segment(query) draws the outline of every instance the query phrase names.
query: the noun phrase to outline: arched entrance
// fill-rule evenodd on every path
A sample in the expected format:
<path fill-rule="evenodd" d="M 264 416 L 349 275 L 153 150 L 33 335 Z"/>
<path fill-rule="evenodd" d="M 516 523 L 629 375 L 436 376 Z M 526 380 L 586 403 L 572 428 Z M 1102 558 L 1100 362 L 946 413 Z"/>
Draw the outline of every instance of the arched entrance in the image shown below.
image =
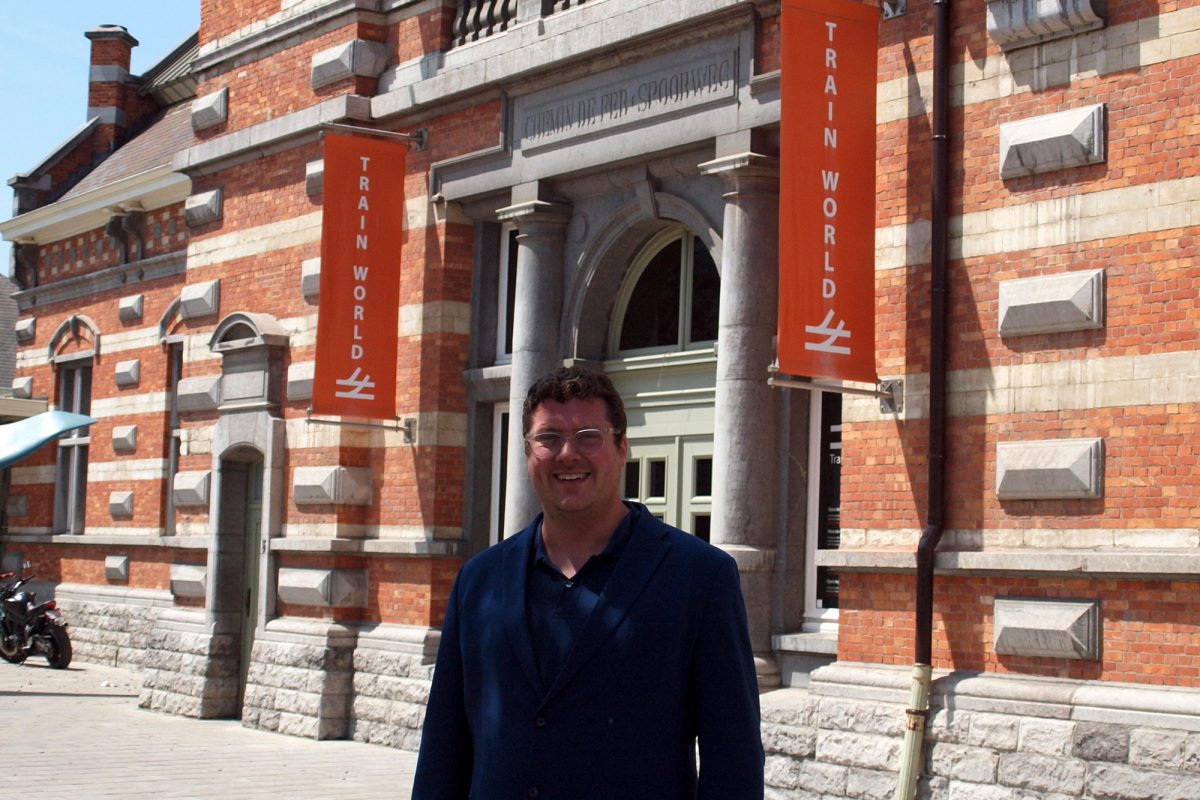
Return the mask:
<path fill-rule="evenodd" d="M 264 455 L 253 447 L 241 446 L 223 455 L 220 466 L 220 516 L 216 540 L 220 554 L 214 610 L 231 636 L 235 650 L 238 680 L 236 709 L 242 709 L 255 631 L 258 623 L 260 558 L 266 544 L 263 533 L 264 475 Z"/>
<path fill-rule="evenodd" d="M 632 259 L 618 292 L 609 329 L 605 369 L 627 402 L 629 453 L 624 479 L 624 497 L 644 503 L 656 517 L 708 540 L 711 522 L 713 473 L 713 416 L 716 361 L 714 347 L 717 331 L 720 281 L 715 261 L 704 243 L 683 225 L 669 225 L 650 238 Z"/>

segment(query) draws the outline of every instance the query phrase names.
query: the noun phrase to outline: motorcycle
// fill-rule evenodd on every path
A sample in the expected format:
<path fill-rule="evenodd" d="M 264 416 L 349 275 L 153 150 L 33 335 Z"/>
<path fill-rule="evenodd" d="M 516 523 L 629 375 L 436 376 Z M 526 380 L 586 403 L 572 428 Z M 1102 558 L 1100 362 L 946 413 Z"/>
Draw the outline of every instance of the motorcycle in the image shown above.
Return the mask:
<path fill-rule="evenodd" d="M 67 631 L 67 623 L 55 600 L 38 603 L 35 593 L 21 588 L 33 578 L 26 574 L 7 586 L 0 586 L 0 659 L 19 665 L 31 654 L 44 655 L 52 669 L 65 669 L 72 659 L 72 647 Z M 0 575 L 0 580 L 17 577 L 13 572 Z"/>

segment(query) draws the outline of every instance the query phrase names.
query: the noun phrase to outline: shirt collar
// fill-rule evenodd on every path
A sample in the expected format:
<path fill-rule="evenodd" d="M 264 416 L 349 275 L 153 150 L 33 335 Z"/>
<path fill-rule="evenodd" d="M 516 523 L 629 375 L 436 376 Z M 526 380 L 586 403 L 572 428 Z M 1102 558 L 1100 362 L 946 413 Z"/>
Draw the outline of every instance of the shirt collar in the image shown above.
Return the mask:
<path fill-rule="evenodd" d="M 618 560 L 632 536 L 635 518 L 639 510 L 635 505 L 624 503 L 629 510 L 617 527 L 605 548 L 597 557 L 609 560 Z M 552 566 L 546 553 L 542 536 L 541 523 L 534 537 L 534 563 Z"/>

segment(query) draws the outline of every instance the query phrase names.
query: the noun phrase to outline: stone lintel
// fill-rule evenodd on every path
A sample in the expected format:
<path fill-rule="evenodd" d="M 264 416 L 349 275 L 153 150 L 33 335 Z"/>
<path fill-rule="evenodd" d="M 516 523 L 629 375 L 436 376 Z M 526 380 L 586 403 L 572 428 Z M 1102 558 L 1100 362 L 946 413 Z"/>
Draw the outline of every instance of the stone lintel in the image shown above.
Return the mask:
<path fill-rule="evenodd" d="M 119 301 L 119 319 L 123 322 L 135 322 L 143 319 L 144 309 L 144 294 L 130 295 L 132 296 L 122 297 Z"/>
<path fill-rule="evenodd" d="M 177 597 L 198 598 L 204 598 L 206 593 L 207 573 L 206 567 L 202 565 L 184 564 L 171 564 L 169 583 L 171 594 Z"/>
<path fill-rule="evenodd" d="M 178 407 L 181 412 L 212 410 L 219 407 L 221 375 L 205 375 L 180 379 L 176 391 L 176 395 Z"/>
<path fill-rule="evenodd" d="M 185 222 L 192 229 L 219 220 L 223 214 L 223 188 L 217 188 L 189 196 L 185 201 L 184 210 Z"/>
<path fill-rule="evenodd" d="M 191 123 L 194 131 L 200 131 L 220 124 L 226 121 L 228 117 L 228 87 L 193 100 L 191 110 Z"/>
<path fill-rule="evenodd" d="M 104 567 L 106 580 L 113 582 L 124 582 L 128 581 L 129 573 L 129 564 L 130 558 L 126 555 L 109 555 L 105 557 Z"/>
<path fill-rule="evenodd" d="M 210 471 L 200 471 L 198 472 L 179 472 L 174 476 L 172 493 L 176 507 L 189 506 L 207 506 L 209 501 Z"/>
<path fill-rule="evenodd" d="M 1098 104 L 1005 123 L 1000 126 L 999 147 L 1000 174 L 1002 179 L 1066 169 L 1104 162 L 1106 157 L 1105 136 L 1105 105 Z"/>
<path fill-rule="evenodd" d="M 1003 281 L 999 287 L 999 331 L 1002 336 L 1013 336 L 1081 330 L 1100 329 L 1104 327 L 1104 307 L 1105 273 L 1103 268 Z"/>
<path fill-rule="evenodd" d="M 371 469 L 363 467 L 340 466 L 297 467 L 294 472 L 292 489 L 293 501 L 298 505 L 324 504 L 345 505 L 370 505 L 373 492 Z"/>
<path fill-rule="evenodd" d="M 213 279 L 208 281 L 185 285 L 180 293 L 180 304 L 179 311 L 181 319 L 193 319 L 215 315 L 219 308 L 219 293 L 220 279 Z"/>
<path fill-rule="evenodd" d="M 1002 500 L 1073 499 L 1091 499 L 1103 496 L 1103 440 L 1099 438 L 999 442 L 996 448 L 996 496 Z"/>
<path fill-rule="evenodd" d="M 1073 601 L 1036 598 L 998 598 L 994 602 L 993 644 L 996 654 L 1081 660 L 1098 660 L 1100 651 L 1100 627 L 1099 604 L 1094 601 Z"/>
<path fill-rule="evenodd" d="M 1105 22 L 1102 16 L 1104 4 L 1089 0 L 987 0 L 987 32 L 1005 51 L 1075 35 L 1103 27 Z"/>

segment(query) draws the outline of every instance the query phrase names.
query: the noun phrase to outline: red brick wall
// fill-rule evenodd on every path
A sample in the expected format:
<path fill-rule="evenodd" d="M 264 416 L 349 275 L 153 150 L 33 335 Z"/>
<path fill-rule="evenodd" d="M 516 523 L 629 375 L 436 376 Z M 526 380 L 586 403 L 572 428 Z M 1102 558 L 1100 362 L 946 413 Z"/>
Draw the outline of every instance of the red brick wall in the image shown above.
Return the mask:
<path fill-rule="evenodd" d="M 947 424 L 947 528 L 956 530 L 1195 529 L 1200 485 L 1195 436 L 1200 420 L 1200 403 L 1164 402 L 1145 405 L 949 417 Z M 1200 227 L 1180 227 L 959 259 L 954 246 L 948 273 L 948 364 L 952 389 L 959 370 L 1000 370 L 1069 361 L 1080 362 L 1198 350 Z M 1015 95 L 950 109 L 951 215 L 958 216 L 1058 199 L 1068 207 L 1079 194 L 1142 187 L 1194 175 L 1200 166 L 1199 56 L 1123 70 L 1084 70 L 1058 86 L 1032 88 L 1028 72 L 1017 76 Z M 1195 686 L 1200 679 L 1193 662 L 1200 642 L 1193 612 L 1200 585 L 1152 581 L 1068 578 L 938 577 L 935 610 L 936 666 Z M 847 423 L 843 435 L 842 524 L 845 529 L 918 530 L 926 523 L 928 420 L 890 420 Z M 999 658 L 991 651 L 991 599 L 997 596 L 1062 597 L 1100 600 L 1104 617 L 1104 661 L 1096 664 L 1055 660 Z M 1080 437 L 1104 438 L 1104 498 L 1092 500 L 1000 501 L 995 494 L 995 454 L 997 442 Z M 1006 180 L 999 178 L 999 126 L 1003 123 L 1097 103 L 1107 106 L 1107 160 L 1102 164 Z M 998 289 L 1001 281 L 1094 268 L 1105 269 L 1105 326 L 1102 330 L 1001 338 Z M 849 573 L 842 576 L 840 659 L 911 663 L 913 576 Z M 877 272 L 877 365 L 885 377 L 928 372 L 930 295 L 928 262 Z M 930 219 L 929 118 L 922 115 L 879 125 L 877 225 L 891 227 Z M 881 24 L 880 81 L 898 80 L 931 69 L 931 7 L 910 5 L 904 17 Z M 953 6 L 951 61 L 991 65 L 1006 57 L 987 34 L 984 3 Z M 1109 2 L 1107 28 L 1175 10 L 1177 3 Z"/>
<path fill-rule="evenodd" d="M 991 576 L 939 576 L 935 582 L 934 621 L 934 667 L 1081 679 L 1096 679 L 1191 687 L 1200 687 L 1200 623 L 1195 612 L 1200 599 L 1200 585 L 1193 582 Z M 1100 662 L 998 655 L 993 650 L 993 600 L 1004 597 L 1099 600 L 1104 643 Z M 912 662 L 914 585 L 912 576 L 843 574 L 842 579 L 838 659 L 891 664 L 907 664 Z"/>

